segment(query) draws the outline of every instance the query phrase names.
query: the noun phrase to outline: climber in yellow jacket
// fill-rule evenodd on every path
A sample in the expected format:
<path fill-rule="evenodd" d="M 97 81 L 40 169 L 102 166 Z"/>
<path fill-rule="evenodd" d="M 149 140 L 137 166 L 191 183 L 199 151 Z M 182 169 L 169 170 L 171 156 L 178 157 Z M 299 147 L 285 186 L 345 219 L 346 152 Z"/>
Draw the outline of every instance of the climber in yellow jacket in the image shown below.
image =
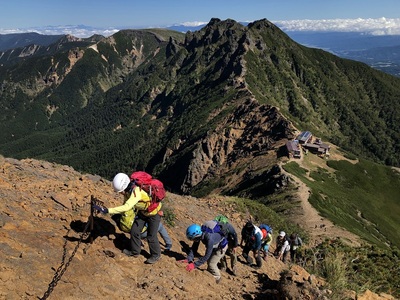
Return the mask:
<path fill-rule="evenodd" d="M 161 256 L 161 250 L 158 238 L 158 230 L 161 217 L 158 213 L 161 209 L 162 203 L 158 203 L 158 206 L 150 211 L 148 210 L 151 200 L 148 194 L 144 190 L 137 186 L 130 179 L 128 175 L 123 173 L 118 173 L 114 178 L 112 183 L 115 191 L 123 195 L 125 201 L 123 205 L 111 208 L 101 207 L 97 205 L 93 205 L 93 208 L 103 213 L 116 214 L 121 214 L 129 210 L 134 209 L 138 210 L 137 217 L 132 226 L 130 234 L 131 250 L 127 249 L 123 249 L 123 253 L 132 257 L 139 257 L 141 250 L 141 233 L 143 228 L 147 223 L 147 239 L 151 256 L 144 262 L 148 264 L 152 264 L 158 261 Z"/>

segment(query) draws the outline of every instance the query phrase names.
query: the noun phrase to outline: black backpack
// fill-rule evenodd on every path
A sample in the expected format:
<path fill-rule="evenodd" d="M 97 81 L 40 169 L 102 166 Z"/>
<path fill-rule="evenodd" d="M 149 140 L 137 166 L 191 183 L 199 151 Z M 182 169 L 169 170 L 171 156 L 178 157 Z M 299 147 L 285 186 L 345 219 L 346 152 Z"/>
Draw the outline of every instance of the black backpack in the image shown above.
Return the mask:
<path fill-rule="evenodd" d="M 253 224 L 250 221 L 246 223 L 244 227 L 243 227 L 241 232 L 243 240 L 247 243 L 250 242 L 251 244 L 253 238 L 255 234 L 255 228 Z"/>
<path fill-rule="evenodd" d="M 236 234 L 230 231 L 230 226 L 229 228 L 228 223 L 224 224 L 225 223 L 219 223 L 220 229 L 221 229 L 221 233 L 229 240 L 234 240 L 234 234 Z"/>

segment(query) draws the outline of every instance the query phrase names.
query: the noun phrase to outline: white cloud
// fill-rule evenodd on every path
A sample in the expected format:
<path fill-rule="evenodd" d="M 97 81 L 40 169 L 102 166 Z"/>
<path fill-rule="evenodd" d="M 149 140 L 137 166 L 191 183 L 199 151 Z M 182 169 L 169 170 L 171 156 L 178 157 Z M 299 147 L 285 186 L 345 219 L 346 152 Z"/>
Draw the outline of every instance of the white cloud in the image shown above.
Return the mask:
<path fill-rule="evenodd" d="M 72 35 L 76 37 L 89 37 L 95 34 L 99 34 L 107 37 L 119 31 L 121 29 L 111 28 L 97 28 L 81 25 L 76 26 L 70 25 L 66 25 L 64 26 L 56 26 L 36 27 L 20 29 L 0 29 L 0 34 L 8 34 L 19 33 L 34 32 L 45 35 L 59 35 L 68 34 Z"/>
<path fill-rule="evenodd" d="M 195 27 L 205 25 L 209 22 L 194 21 L 192 22 L 185 22 L 181 24 L 177 24 L 179 25 L 191 27 Z"/>
<path fill-rule="evenodd" d="M 284 31 L 304 31 L 349 32 L 359 32 L 374 35 L 400 35 L 400 18 L 392 19 L 381 17 L 383 18 L 371 19 L 364 19 L 360 18 L 356 19 L 340 19 L 310 20 L 308 19 L 300 20 L 271 21 Z M 52 26 L 18 29 L 0 29 L 0 34 L 5 34 L 31 32 L 36 32 L 40 34 L 56 35 L 63 34 L 70 34 L 79 37 L 89 37 L 95 34 L 99 34 L 108 37 L 123 28 L 98 28 L 81 25 L 67 25 L 65 26 Z M 174 26 L 178 26 L 195 27 L 207 24 L 209 22 L 194 21 L 180 24 L 174 24 Z M 135 29 L 139 28 L 131 28 Z"/>
<path fill-rule="evenodd" d="M 319 31 L 342 32 L 360 32 L 373 35 L 400 35 L 400 18 L 390 19 L 382 17 L 383 18 L 371 19 L 364 19 L 360 18 L 354 19 L 338 19 L 316 20 L 298 20 L 276 21 L 271 21 L 284 31 Z"/>

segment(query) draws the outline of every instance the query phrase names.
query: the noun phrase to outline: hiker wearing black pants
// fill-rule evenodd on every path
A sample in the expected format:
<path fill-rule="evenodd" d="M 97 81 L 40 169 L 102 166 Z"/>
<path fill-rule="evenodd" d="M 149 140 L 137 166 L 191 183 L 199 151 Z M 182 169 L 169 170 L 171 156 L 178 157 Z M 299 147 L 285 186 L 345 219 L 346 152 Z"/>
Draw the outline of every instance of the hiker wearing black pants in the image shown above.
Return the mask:
<path fill-rule="evenodd" d="M 292 263 L 296 263 L 297 260 L 299 255 L 299 249 L 302 245 L 303 244 L 302 240 L 298 235 L 297 233 L 292 233 L 290 236 L 290 253 L 291 261 Z"/>
<path fill-rule="evenodd" d="M 137 217 L 131 228 L 131 236 L 130 238 L 131 250 L 124 248 L 123 253 L 132 257 L 139 257 L 141 250 L 141 239 L 140 234 L 146 222 L 148 226 L 148 234 L 147 239 L 151 256 L 144 262 L 147 264 L 152 264 L 158 261 L 161 256 L 161 250 L 158 238 L 158 229 L 161 217 L 158 213 L 161 209 L 162 205 L 160 201 L 150 213 L 147 208 L 149 207 L 151 200 L 148 194 L 144 190 L 137 186 L 130 180 L 129 176 L 123 173 L 118 173 L 113 180 L 113 186 L 115 191 L 123 195 L 125 200 L 123 205 L 112 208 L 101 207 L 97 205 L 93 205 L 93 208 L 103 213 L 116 214 L 121 214 L 130 210 L 134 209 L 138 211 Z"/>
<path fill-rule="evenodd" d="M 141 252 L 141 233 L 146 223 L 147 225 L 147 240 L 149 247 L 150 252 L 152 256 L 149 258 L 153 257 L 159 259 L 161 254 L 161 250 L 158 238 L 158 230 L 161 218 L 162 217 L 158 214 L 150 216 L 146 216 L 139 211 L 138 216 L 132 226 L 131 231 L 131 237 L 130 241 L 131 245 L 131 252 L 136 254 Z M 126 251 L 123 252 L 129 255 L 130 253 Z"/>
<path fill-rule="evenodd" d="M 242 237 L 240 244 L 242 247 L 244 241 L 244 245 L 242 253 L 243 257 L 245 258 L 248 265 L 252 265 L 252 259 L 249 254 L 251 250 L 256 261 L 256 265 L 255 268 L 260 268 L 262 265 L 262 259 L 260 254 L 261 246 L 262 234 L 261 230 L 250 221 L 248 221 L 242 229 L 241 233 Z"/>

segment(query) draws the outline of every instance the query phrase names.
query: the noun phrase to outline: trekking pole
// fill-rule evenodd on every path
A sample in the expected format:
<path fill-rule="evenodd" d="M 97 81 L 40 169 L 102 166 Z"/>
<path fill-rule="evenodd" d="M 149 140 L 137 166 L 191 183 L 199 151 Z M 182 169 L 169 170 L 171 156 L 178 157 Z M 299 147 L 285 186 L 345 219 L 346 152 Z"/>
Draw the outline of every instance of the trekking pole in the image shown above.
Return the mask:
<path fill-rule="evenodd" d="M 104 202 L 101 201 L 92 195 L 91 196 L 90 207 L 89 226 L 90 235 L 89 240 L 91 245 L 92 244 L 94 240 L 93 234 L 94 230 L 94 216 L 98 214 L 98 212 L 92 207 L 95 205 L 97 205 L 102 207 L 104 206 Z"/>

